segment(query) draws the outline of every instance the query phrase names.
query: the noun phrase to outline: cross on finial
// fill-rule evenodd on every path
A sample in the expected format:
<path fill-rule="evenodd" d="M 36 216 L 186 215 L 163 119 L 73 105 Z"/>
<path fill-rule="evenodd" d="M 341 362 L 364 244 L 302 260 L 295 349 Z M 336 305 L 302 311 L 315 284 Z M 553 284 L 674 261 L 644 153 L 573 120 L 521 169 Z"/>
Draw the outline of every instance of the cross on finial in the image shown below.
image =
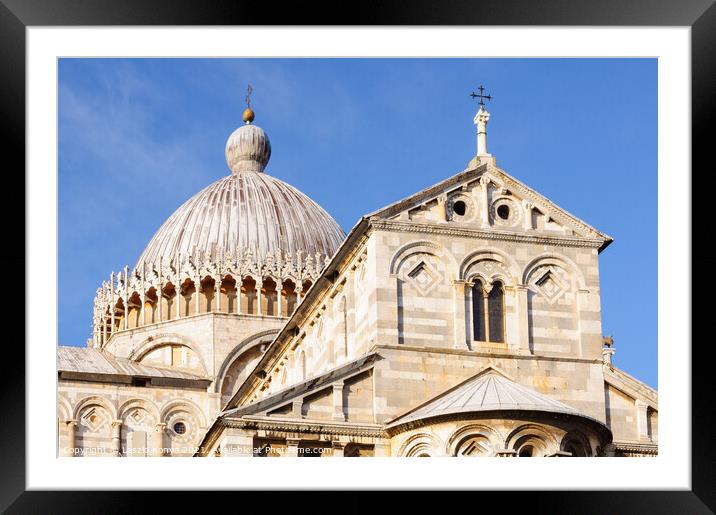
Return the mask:
<path fill-rule="evenodd" d="M 250 107 L 251 95 L 253 91 L 253 86 L 252 88 L 251 84 L 248 84 L 247 89 L 247 93 L 245 99 L 247 107 Z"/>
<path fill-rule="evenodd" d="M 491 102 L 492 98 L 491 95 L 484 95 L 484 91 L 485 89 L 483 85 L 480 85 L 478 89 L 480 93 L 478 94 L 471 92 L 470 95 L 473 99 L 476 98 L 480 98 L 479 105 L 484 106 L 484 99 L 490 100 Z"/>

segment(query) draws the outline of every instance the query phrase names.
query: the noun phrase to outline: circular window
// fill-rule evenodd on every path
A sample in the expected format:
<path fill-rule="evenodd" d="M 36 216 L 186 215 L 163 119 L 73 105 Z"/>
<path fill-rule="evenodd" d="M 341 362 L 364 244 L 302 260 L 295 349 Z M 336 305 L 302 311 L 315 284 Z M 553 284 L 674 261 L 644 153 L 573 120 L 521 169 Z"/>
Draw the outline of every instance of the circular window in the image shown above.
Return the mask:
<path fill-rule="evenodd" d="M 515 201 L 507 197 L 502 197 L 497 199 L 492 203 L 490 211 L 490 217 L 497 225 L 504 226 L 512 226 L 516 224 L 520 217 L 520 212 Z"/>
<path fill-rule="evenodd" d="M 453 206 L 453 210 L 456 214 L 460 216 L 464 216 L 466 212 L 467 207 L 464 201 L 460 200 L 456 202 L 455 202 Z"/>
<path fill-rule="evenodd" d="M 184 422 L 179 421 L 174 424 L 173 427 L 174 432 L 179 435 L 183 435 L 186 431 L 186 426 Z"/>
<path fill-rule="evenodd" d="M 475 214 L 475 211 L 472 199 L 465 195 L 460 193 L 448 198 L 447 211 L 448 219 L 464 222 L 468 222 L 472 220 Z"/>
<path fill-rule="evenodd" d="M 501 219 L 506 221 L 509 220 L 510 214 L 510 209 L 508 205 L 504 204 L 497 206 L 497 214 Z"/>

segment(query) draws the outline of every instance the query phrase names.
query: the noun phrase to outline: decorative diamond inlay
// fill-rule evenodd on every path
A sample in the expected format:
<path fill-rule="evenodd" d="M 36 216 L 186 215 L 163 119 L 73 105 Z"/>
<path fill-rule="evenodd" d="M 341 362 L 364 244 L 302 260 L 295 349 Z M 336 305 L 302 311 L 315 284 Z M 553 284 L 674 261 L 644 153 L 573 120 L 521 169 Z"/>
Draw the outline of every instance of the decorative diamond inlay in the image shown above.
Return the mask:
<path fill-rule="evenodd" d="M 423 295 L 425 295 L 438 283 L 438 275 L 424 262 L 420 262 L 412 271 L 407 274 L 408 279 L 412 282 L 413 286 Z"/>
<path fill-rule="evenodd" d="M 92 409 L 87 410 L 81 419 L 84 426 L 88 428 L 91 432 L 95 432 L 101 428 L 106 421 L 104 411 L 95 407 L 90 408 Z"/>
<path fill-rule="evenodd" d="M 553 303 L 561 297 L 565 293 L 566 289 L 555 273 L 550 268 L 540 277 L 536 280 L 534 284 L 537 290 L 549 303 Z"/>
<path fill-rule="evenodd" d="M 145 414 L 144 410 L 136 409 L 131 413 L 130 417 L 133 422 L 137 424 L 141 424 L 144 420 L 145 418 Z"/>

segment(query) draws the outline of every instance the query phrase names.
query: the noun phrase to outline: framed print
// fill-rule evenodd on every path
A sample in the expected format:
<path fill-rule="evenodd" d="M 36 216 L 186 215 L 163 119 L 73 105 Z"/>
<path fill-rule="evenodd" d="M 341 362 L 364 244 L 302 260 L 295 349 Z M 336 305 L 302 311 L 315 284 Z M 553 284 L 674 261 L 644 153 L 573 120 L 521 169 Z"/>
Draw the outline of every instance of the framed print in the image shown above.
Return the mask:
<path fill-rule="evenodd" d="M 24 273 L 25 351 L 8 337 L 4 394 L 8 424 L 3 441 L 2 507 L 10 512 L 100 510 L 109 501 L 120 511 L 132 509 L 132 495 L 82 493 L 82 507 L 71 490 L 432 490 L 531 491 L 514 497 L 532 506 L 537 495 L 544 511 L 708 513 L 715 507 L 708 375 L 709 345 L 691 345 L 691 170 L 705 160 L 712 99 L 715 8 L 708 2 L 607 4 L 463 3 L 439 10 L 419 2 L 410 11 L 396 3 L 356 13 L 353 26 L 310 18 L 310 8 L 278 10 L 242 4 L 94 4 L 75 11 L 74 4 L 2 1 L 2 26 L 6 155 L 19 158 L 7 173 L 9 200 L 25 198 L 28 207 L 7 210 L 18 219 L 25 212 L 27 246 L 18 245 L 20 221 L 9 221 L 7 269 Z M 17 313 L 21 295 L 5 295 L 5 313 Z"/>

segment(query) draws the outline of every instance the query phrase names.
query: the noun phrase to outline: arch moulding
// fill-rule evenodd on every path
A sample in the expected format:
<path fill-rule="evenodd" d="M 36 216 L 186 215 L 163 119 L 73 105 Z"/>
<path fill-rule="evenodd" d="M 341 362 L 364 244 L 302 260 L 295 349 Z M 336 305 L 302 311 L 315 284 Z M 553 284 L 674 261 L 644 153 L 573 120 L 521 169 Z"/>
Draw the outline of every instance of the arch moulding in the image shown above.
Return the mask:
<path fill-rule="evenodd" d="M 389 270 L 390 275 L 396 275 L 402 265 L 412 254 L 419 253 L 425 253 L 434 256 L 443 262 L 446 266 L 448 274 L 454 275 L 458 269 L 457 263 L 454 257 L 441 245 L 437 243 L 425 240 L 407 243 L 396 251 L 391 259 Z"/>
<path fill-rule="evenodd" d="M 248 337 L 242 341 L 229 353 L 220 366 L 214 385 L 214 391 L 221 394 L 221 387 L 224 381 L 226 375 L 232 363 L 243 354 L 253 348 L 264 343 L 270 343 L 279 331 L 275 329 L 271 329 L 260 332 Z"/>
<path fill-rule="evenodd" d="M 126 415 L 132 408 L 139 407 L 145 410 L 155 417 L 155 422 L 160 422 L 160 412 L 157 406 L 152 402 L 146 399 L 140 398 L 133 398 L 123 403 L 118 410 L 118 419 L 124 420 Z"/>
<path fill-rule="evenodd" d="M 208 371 L 205 358 L 199 348 L 189 339 L 179 334 L 169 333 L 147 338 L 137 347 L 130 352 L 128 359 L 132 361 L 139 362 L 148 354 L 155 349 L 168 345 L 179 345 L 187 347 L 196 354 L 200 361 L 204 374 Z"/>
<path fill-rule="evenodd" d="M 506 267 L 508 272 L 512 276 L 505 278 L 514 282 L 520 279 L 521 276 L 519 267 L 513 258 L 500 250 L 493 248 L 483 248 L 467 255 L 460 264 L 458 277 L 462 280 L 467 280 L 469 271 L 472 266 L 484 260 L 491 260 L 500 263 Z"/>
<path fill-rule="evenodd" d="M 173 411 L 187 411 L 196 417 L 197 421 L 202 428 L 206 426 L 206 421 L 204 411 L 192 401 L 185 398 L 168 401 L 162 408 L 160 412 L 160 421 L 164 421 Z"/>
<path fill-rule="evenodd" d="M 554 265 L 560 267 L 573 274 L 577 282 L 578 288 L 582 290 L 586 289 L 586 282 L 583 274 L 579 267 L 571 260 L 565 256 L 552 253 L 545 253 L 536 257 L 527 264 L 521 278 L 523 284 L 528 284 L 529 279 L 534 270 L 541 266 L 548 265 Z"/>
<path fill-rule="evenodd" d="M 495 429 L 483 424 L 474 423 L 472 424 L 468 424 L 457 428 L 448 439 L 445 450 L 448 456 L 454 456 L 460 443 L 466 438 L 472 436 L 483 436 L 487 438 L 493 446 L 497 447 L 501 445 L 504 440 L 501 434 Z"/>
<path fill-rule="evenodd" d="M 117 413 L 114 405 L 106 399 L 100 396 L 93 395 L 84 398 L 77 403 L 72 413 L 74 419 L 78 419 L 81 412 L 84 408 L 93 405 L 97 405 L 107 410 L 112 420 L 117 419 Z"/>

